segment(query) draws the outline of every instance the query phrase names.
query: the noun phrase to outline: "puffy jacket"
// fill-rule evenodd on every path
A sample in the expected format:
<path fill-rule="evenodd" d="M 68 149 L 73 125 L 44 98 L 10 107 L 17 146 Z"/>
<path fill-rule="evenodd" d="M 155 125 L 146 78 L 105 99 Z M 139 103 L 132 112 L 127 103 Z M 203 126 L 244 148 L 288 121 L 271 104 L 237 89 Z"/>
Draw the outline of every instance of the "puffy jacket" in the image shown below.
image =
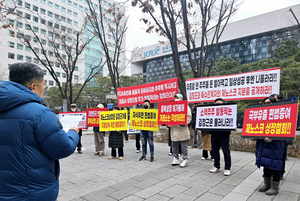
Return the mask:
<path fill-rule="evenodd" d="M 182 141 L 189 140 L 190 138 L 190 133 L 188 127 L 188 126 L 171 125 L 170 127 L 171 131 L 171 140 L 174 141 Z M 187 119 L 187 123 L 188 125 L 191 121 L 191 110 L 189 106 L 188 105 Z"/>
<path fill-rule="evenodd" d="M 112 148 L 120 148 L 124 147 L 123 138 L 123 133 L 120 131 L 110 131 L 109 138 L 109 147 Z"/>
<path fill-rule="evenodd" d="M 274 170 L 282 170 L 283 164 L 283 159 L 284 143 L 286 142 L 279 140 L 273 140 L 270 142 L 266 142 L 263 140 L 257 140 L 256 145 L 256 149 L 255 153 L 256 157 L 256 164 L 259 168 L 261 166 Z"/>
<path fill-rule="evenodd" d="M 65 132 L 55 114 L 49 109 L 42 105 L 42 99 L 36 94 L 27 88 L 15 82 L 3 81 L 0 84 L 0 148 L 1 152 L 0 157 L 0 200 L 28 201 L 29 200 L 47 200 L 52 201 L 57 199 L 59 188 L 59 159 L 69 156 L 74 152 L 79 139 L 78 134 L 74 131 Z"/>

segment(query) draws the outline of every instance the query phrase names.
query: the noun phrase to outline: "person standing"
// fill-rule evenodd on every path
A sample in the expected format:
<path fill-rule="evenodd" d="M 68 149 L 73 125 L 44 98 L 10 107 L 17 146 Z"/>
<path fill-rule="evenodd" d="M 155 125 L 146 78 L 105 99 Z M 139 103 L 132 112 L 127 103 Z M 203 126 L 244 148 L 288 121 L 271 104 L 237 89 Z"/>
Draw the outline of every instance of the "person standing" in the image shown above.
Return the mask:
<path fill-rule="evenodd" d="M 231 162 L 231 158 L 229 146 L 229 142 L 231 131 L 224 130 L 220 130 L 218 131 L 210 131 L 211 136 L 211 140 L 213 152 L 214 162 L 214 166 L 210 171 L 211 173 L 215 173 L 220 171 L 220 155 L 219 151 L 221 147 L 224 155 L 225 165 L 225 169 L 224 174 L 225 176 L 229 176 L 230 174 Z M 224 104 L 225 102 L 222 98 L 219 98 L 215 99 L 215 104 Z"/>
<path fill-rule="evenodd" d="M 202 156 L 201 160 L 207 160 L 208 158 L 208 152 L 210 152 L 211 160 L 212 161 L 214 162 L 212 147 L 211 140 L 211 135 L 209 131 L 203 131 L 199 130 L 197 131 L 201 133 L 202 143 L 203 152 L 202 150 Z"/>
<path fill-rule="evenodd" d="M 180 167 L 184 167 L 187 165 L 188 161 L 188 147 L 187 142 L 190 138 L 190 133 L 187 125 L 181 125 L 172 125 L 170 126 L 171 130 L 172 150 L 174 158 L 172 163 L 170 164 L 173 165 L 180 165 Z M 192 116 L 191 115 L 191 110 L 188 105 L 187 108 L 187 123 L 188 125 L 191 121 Z M 184 97 L 180 94 L 176 94 L 174 97 L 176 102 L 177 101 L 182 101 Z M 183 161 L 180 164 L 179 157 L 179 146 L 181 146 L 181 149 Z"/>
<path fill-rule="evenodd" d="M 59 191 L 59 180 L 60 170 L 59 159 L 67 157 L 73 153 L 79 138 L 77 133 L 78 127 L 71 127 L 67 133 L 63 129 L 62 125 L 54 113 L 48 108 L 43 105 L 44 82 L 44 73 L 42 69 L 33 63 L 23 62 L 25 63 L 16 63 L 11 66 L 9 72 L 9 77 L 10 81 L 0 81 L 0 142 L 1 146 L 0 165 L 0 200 L 11 200 L 15 201 L 34 200 L 52 201 L 57 199 Z"/>
<path fill-rule="evenodd" d="M 105 132 L 101 132 L 99 131 L 99 127 L 93 127 L 94 135 L 95 152 L 94 155 L 104 156 L 105 142 L 104 140 Z M 104 105 L 102 104 L 98 104 L 97 108 L 104 108 Z"/>
<path fill-rule="evenodd" d="M 79 129 L 78 136 L 79 134 L 79 140 L 77 146 L 77 148 L 78 154 L 82 154 L 82 145 L 81 141 L 82 133 L 82 129 Z M 79 109 L 75 103 L 72 103 L 70 106 L 70 110 L 73 112 L 78 112 L 79 110 Z"/>
<path fill-rule="evenodd" d="M 195 127 L 196 125 L 196 121 L 197 109 L 198 103 L 195 103 L 193 106 L 191 113 L 192 111 L 192 119 L 190 123 L 192 129 L 193 137 L 193 144 L 192 148 L 197 148 L 201 149 L 202 148 L 201 131 L 197 131 Z M 199 148 L 198 145 L 198 141 L 199 143 Z M 197 142 L 197 138 L 198 136 L 198 140 Z"/>
<path fill-rule="evenodd" d="M 148 141 L 150 149 L 150 154 L 151 154 L 150 158 L 150 162 L 153 162 L 154 160 L 154 150 L 153 135 L 153 131 L 141 130 L 142 144 L 142 150 L 143 154 L 139 160 L 139 161 L 146 160 L 147 150 L 147 141 Z M 143 105 L 144 109 L 150 109 L 150 102 L 149 100 L 145 100 Z"/>
<path fill-rule="evenodd" d="M 110 155 L 109 159 L 113 159 L 116 158 L 116 149 L 118 149 L 118 152 L 119 160 L 123 160 L 124 156 L 124 152 L 123 149 L 124 145 L 123 140 L 123 133 L 121 131 L 117 130 L 115 131 L 110 131 L 109 138 L 109 146 L 111 149 L 111 157 Z M 119 110 L 119 107 L 115 106 L 113 106 L 113 111 L 115 111 Z"/>

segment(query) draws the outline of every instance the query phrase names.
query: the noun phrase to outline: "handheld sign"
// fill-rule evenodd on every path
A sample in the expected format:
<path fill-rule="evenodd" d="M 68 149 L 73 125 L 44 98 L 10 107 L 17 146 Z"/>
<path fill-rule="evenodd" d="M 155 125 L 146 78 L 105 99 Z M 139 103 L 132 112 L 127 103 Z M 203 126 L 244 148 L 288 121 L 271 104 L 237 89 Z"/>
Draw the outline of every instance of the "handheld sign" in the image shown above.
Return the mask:
<path fill-rule="evenodd" d="M 80 129 L 86 129 L 88 128 L 86 122 L 86 112 L 84 111 L 80 111 L 82 112 L 60 112 L 59 115 L 59 119 L 61 119 L 65 116 L 82 116 L 82 119 L 80 120 L 78 125 L 76 126 Z"/>
<path fill-rule="evenodd" d="M 99 112 L 102 111 L 108 111 L 108 108 L 87 108 L 87 126 L 92 127 L 99 127 Z"/>
<path fill-rule="evenodd" d="M 216 104 L 212 105 L 203 105 L 197 106 L 196 123 L 196 129 L 203 130 L 235 130 L 236 128 L 237 106 L 236 104 L 228 104 L 224 103 L 226 104 L 219 104 L 221 105 Z"/>
<path fill-rule="evenodd" d="M 128 115 L 127 114 L 127 110 L 119 110 L 117 111 L 110 111 L 106 112 L 104 111 L 99 113 L 99 129 L 101 132 L 106 131 L 114 131 L 119 130 L 119 131 L 123 130 L 127 130 L 127 126 L 128 118 L 127 120 Z"/>
<path fill-rule="evenodd" d="M 188 108 L 187 100 L 183 100 L 185 101 L 176 101 L 161 103 L 159 103 L 158 116 L 158 124 L 161 125 L 164 123 L 164 124 L 169 125 L 179 125 L 182 123 L 183 125 L 187 125 L 187 106 Z"/>
<path fill-rule="evenodd" d="M 130 129 L 142 130 L 153 131 L 158 131 L 159 129 L 157 122 L 158 122 L 158 110 L 156 109 L 130 109 Z"/>
<path fill-rule="evenodd" d="M 244 115 L 244 119 L 242 135 L 243 138 L 248 138 L 263 139 L 267 137 L 274 140 L 294 140 L 296 132 L 298 111 L 298 101 L 281 101 L 276 103 L 265 105 L 251 105 L 246 107 Z"/>

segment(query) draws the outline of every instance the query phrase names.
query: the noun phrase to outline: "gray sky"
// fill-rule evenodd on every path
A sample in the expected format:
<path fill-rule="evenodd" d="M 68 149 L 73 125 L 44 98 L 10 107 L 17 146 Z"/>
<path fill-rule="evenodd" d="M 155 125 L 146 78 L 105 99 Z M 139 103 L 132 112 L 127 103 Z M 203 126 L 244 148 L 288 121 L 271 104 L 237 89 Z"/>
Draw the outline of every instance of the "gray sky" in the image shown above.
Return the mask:
<path fill-rule="evenodd" d="M 137 47 L 143 47 L 151 45 L 158 43 L 159 37 L 156 33 L 149 34 L 145 32 L 146 27 L 145 27 L 143 22 L 139 21 L 143 15 L 141 11 L 137 7 L 133 8 L 130 6 L 127 13 L 129 16 L 128 26 L 128 30 L 126 36 L 126 44 L 129 57 L 130 59 L 130 51 Z M 236 21 L 258 15 L 276 10 L 298 4 L 300 4 L 300 0 L 244 0 L 239 9 L 237 13 L 232 17 L 231 22 Z M 167 39 L 162 39 L 165 40 Z"/>

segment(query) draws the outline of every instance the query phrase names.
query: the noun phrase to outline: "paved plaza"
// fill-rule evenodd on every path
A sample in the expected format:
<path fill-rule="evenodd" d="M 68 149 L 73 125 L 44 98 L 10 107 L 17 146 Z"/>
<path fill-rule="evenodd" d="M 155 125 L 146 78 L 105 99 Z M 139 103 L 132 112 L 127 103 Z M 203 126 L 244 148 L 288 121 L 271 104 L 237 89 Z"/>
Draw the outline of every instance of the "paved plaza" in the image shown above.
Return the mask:
<path fill-rule="evenodd" d="M 231 176 L 223 176 L 224 166 L 223 156 L 221 158 L 221 172 L 217 173 L 210 173 L 209 171 L 213 164 L 210 160 L 202 161 L 201 156 L 202 150 L 189 148 L 189 164 L 184 168 L 170 165 L 174 157 L 168 155 L 169 151 L 167 144 L 161 143 L 155 143 L 155 158 L 154 162 L 149 162 L 149 146 L 148 149 L 148 156 L 146 161 L 139 161 L 141 153 L 135 153 L 135 140 L 129 140 L 129 142 L 124 144 L 124 160 L 115 159 L 109 160 L 110 150 L 107 146 L 108 138 L 105 137 L 106 142 L 105 157 L 94 156 L 94 136 L 89 131 L 85 131 L 82 138 L 83 152 L 81 155 L 76 152 L 68 158 L 60 160 L 61 168 L 59 201 L 71 200 L 76 201 L 113 201 L 117 200 L 128 201 L 152 200 L 157 201 L 177 200 L 188 201 L 192 200 L 201 201 L 241 201 L 245 200 L 254 201 L 277 201 L 281 200 L 288 201 L 300 200 L 300 159 L 292 158 L 289 157 L 286 163 L 286 173 L 277 196 L 268 196 L 263 193 L 258 192 L 257 189 L 262 183 L 262 169 L 258 169 L 255 165 L 255 158 L 254 153 L 231 151 L 232 161 Z"/>

